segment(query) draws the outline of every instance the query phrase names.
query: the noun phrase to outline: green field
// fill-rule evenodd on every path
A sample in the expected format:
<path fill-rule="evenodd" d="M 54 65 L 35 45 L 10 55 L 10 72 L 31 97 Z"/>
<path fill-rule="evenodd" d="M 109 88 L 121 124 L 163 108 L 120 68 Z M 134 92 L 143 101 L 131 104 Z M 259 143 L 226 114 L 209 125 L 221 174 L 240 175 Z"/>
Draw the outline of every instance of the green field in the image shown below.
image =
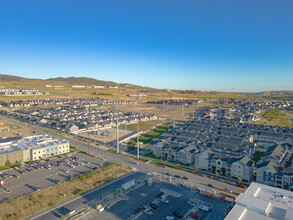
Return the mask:
<path fill-rule="evenodd" d="M 136 123 L 134 124 L 125 125 L 121 125 L 120 128 L 124 128 L 133 130 L 137 130 L 137 124 L 138 124 L 139 131 L 146 131 L 163 122 L 159 120 L 151 120 L 153 121 L 148 121 Z"/>
<path fill-rule="evenodd" d="M 153 152 L 149 152 L 149 153 L 143 155 L 144 157 L 148 157 L 154 159 L 158 159 L 158 160 L 162 158 L 159 158 L 153 155 Z"/>
<path fill-rule="evenodd" d="M 279 110 L 271 110 L 267 112 L 263 117 L 267 119 L 268 121 L 267 125 L 279 126 L 284 127 L 293 127 L 293 123 L 290 122 L 290 116 L 284 112 L 283 112 Z"/>
<path fill-rule="evenodd" d="M 169 130 L 169 125 L 164 125 L 166 124 L 162 125 L 161 125 L 157 127 L 152 131 L 148 132 L 148 133 L 143 135 L 139 137 L 139 141 L 143 143 L 143 144 L 147 144 L 151 142 L 151 141 L 155 139 L 164 133 Z M 135 145 L 137 141 L 137 139 L 134 139 L 130 141 L 130 145 Z"/>

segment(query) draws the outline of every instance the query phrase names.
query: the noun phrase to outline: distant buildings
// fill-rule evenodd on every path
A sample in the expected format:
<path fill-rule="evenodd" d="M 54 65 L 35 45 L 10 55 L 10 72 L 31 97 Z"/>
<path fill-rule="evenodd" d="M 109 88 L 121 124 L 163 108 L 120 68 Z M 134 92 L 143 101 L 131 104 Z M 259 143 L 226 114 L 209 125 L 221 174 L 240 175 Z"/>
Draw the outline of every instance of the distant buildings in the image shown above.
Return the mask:
<path fill-rule="evenodd" d="M 0 166 L 4 166 L 8 160 L 12 164 L 21 162 L 32 161 L 38 160 L 61 154 L 70 152 L 70 146 L 68 140 L 62 140 L 54 139 L 49 135 L 38 135 L 34 136 L 31 136 L 23 138 L 19 137 L 3 139 L 0 139 Z"/>
<path fill-rule="evenodd" d="M 149 95 L 146 93 L 139 93 L 137 94 L 127 94 L 127 96 L 132 97 L 145 97 Z"/>
<path fill-rule="evenodd" d="M 72 88 L 85 88 L 85 85 L 73 85 Z"/>
<path fill-rule="evenodd" d="M 46 92 L 41 92 L 38 90 L 0 90 L 0 95 L 47 95 L 50 93 Z"/>
<path fill-rule="evenodd" d="M 250 185 L 245 192 L 246 193 L 241 193 L 235 201 L 235 205 L 228 214 L 224 220 L 287 220 L 293 220 L 293 197 L 292 192 L 285 190 L 253 182 Z"/>

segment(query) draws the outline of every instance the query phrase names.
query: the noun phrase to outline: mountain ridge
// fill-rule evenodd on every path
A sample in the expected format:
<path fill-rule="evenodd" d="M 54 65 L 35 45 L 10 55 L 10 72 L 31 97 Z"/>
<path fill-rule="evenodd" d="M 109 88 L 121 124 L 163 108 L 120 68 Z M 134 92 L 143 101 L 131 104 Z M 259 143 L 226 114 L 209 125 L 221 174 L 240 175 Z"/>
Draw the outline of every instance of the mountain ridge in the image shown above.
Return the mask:
<path fill-rule="evenodd" d="M 113 87 L 117 86 L 118 87 L 122 87 L 142 89 L 143 87 L 144 86 L 135 85 L 127 83 L 117 83 L 112 81 L 108 81 L 100 80 L 88 77 L 60 77 L 44 79 L 28 78 L 11 75 L 5 74 L 0 74 L 0 82 L 2 84 L 1 82 L 9 82 L 11 85 L 19 83 L 21 81 L 25 82 L 26 84 L 30 82 L 31 84 L 36 83 L 40 86 L 48 85 L 53 84 L 67 86 L 79 85 L 92 86 L 98 86 Z"/>

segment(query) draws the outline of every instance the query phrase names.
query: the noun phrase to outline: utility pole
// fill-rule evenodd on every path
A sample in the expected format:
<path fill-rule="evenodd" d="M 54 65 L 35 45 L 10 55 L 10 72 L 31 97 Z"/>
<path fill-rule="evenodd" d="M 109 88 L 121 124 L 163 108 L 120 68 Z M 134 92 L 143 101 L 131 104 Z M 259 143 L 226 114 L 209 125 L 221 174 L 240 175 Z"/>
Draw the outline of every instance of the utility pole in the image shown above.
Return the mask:
<path fill-rule="evenodd" d="M 176 125 L 175 120 L 175 113 L 174 111 L 173 120 L 173 127 L 174 129 Z"/>
<path fill-rule="evenodd" d="M 90 143 L 89 132 L 88 125 L 87 123 L 87 127 L 88 141 L 88 155 L 90 155 L 90 148 L 89 141 Z"/>
<path fill-rule="evenodd" d="M 119 128 L 118 117 L 119 113 L 117 111 L 117 153 L 119 153 Z"/>
<path fill-rule="evenodd" d="M 137 157 L 139 160 L 139 136 L 138 123 L 137 124 Z"/>

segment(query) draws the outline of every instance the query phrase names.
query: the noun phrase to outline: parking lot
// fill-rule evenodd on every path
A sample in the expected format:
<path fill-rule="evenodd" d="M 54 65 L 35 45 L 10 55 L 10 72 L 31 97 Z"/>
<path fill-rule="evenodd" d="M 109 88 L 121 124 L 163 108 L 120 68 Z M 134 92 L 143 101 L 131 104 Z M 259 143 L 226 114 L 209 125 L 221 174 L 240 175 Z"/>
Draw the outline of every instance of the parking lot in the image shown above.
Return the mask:
<path fill-rule="evenodd" d="M 36 162 L 29 164 L 27 164 L 19 168 L 10 169 L 9 171 L 3 171 L 0 175 L 0 179 L 5 179 L 5 185 L 0 190 L 0 203 L 6 200 L 24 195 L 31 193 L 36 190 L 40 190 L 50 186 L 70 179 L 78 176 L 83 173 L 86 173 L 99 168 L 108 164 L 100 160 L 87 155 L 78 153 L 75 153 L 71 155 L 66 155 L 37 163 Z"/>
<path fill-rule="evenodd" d="M 94 218 L 103 219 L 136 219 L 140 220 L 167 219 L 168 215 L 171 219 L 181 219 L 174 216 L 174 211 L 179 212 L 183 217 L 187 217 L 189 212 L 191 211 L 197 215 L 201 216 L 202 219 L 214 220 L 223 219 L 225 218 L 225 212 L 230 203 L 226 202 L 223 203 L 216 199 L 206 197 L 205 195 L 201 194 L 197 191 L 193 191 L 189 188 L 182 185 L 175 185 L 170 183 L 155 181 L 151 187 L 144 184 L 133 190 L 125 194 L 125 198 L 101 213 L 97 212 L 92 213 L 83 219 L 96 219 Z M 199 205 L 207 205 L 213 208 L 208 212 L 198 209 Z"/>

